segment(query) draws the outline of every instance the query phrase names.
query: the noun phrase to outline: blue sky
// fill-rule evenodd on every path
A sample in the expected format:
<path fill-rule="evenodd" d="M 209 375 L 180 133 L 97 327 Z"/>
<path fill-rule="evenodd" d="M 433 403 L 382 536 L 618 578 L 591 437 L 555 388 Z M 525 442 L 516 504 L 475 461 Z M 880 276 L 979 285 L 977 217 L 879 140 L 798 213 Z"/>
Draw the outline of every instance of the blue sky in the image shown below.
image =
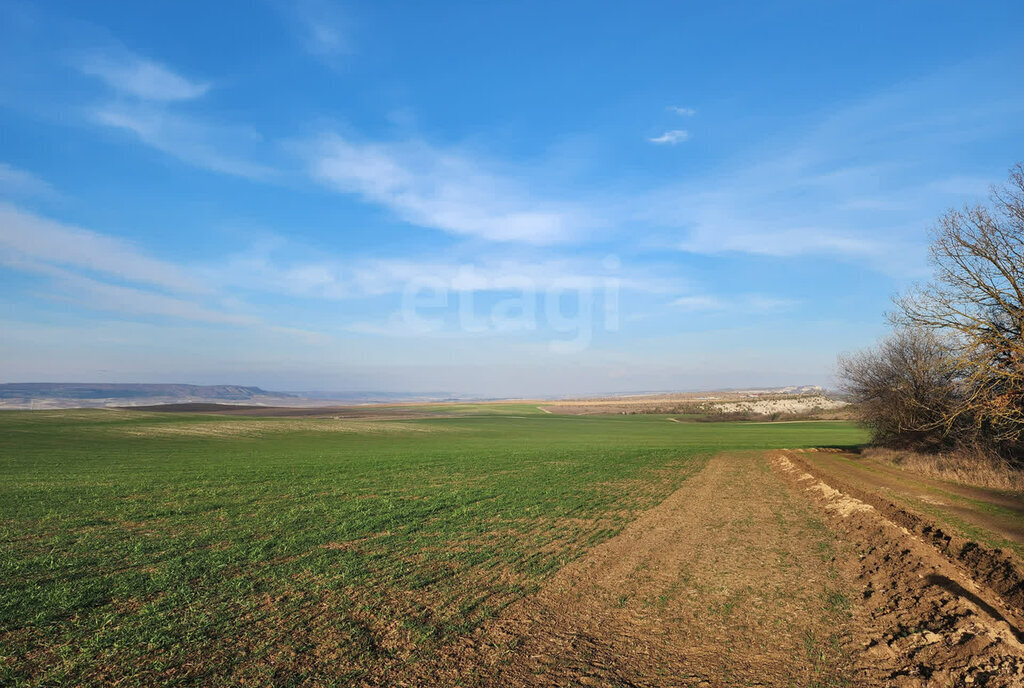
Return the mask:
<path fill-rule="evenodd" d="M 927 276 L 927 230 L 944 208 L 979 201 L 1024 154 L 1024 6 L 1017 2 L 540 3 L 268 2 L 0 2 L 0 379 L 7 381 L 180 382 L 254 384 L 274 389 L 436 391 L 495 396 L 572 394 L 830 382 L 836 354 L 864 346 L 883 333 L 890 295 Z"/>

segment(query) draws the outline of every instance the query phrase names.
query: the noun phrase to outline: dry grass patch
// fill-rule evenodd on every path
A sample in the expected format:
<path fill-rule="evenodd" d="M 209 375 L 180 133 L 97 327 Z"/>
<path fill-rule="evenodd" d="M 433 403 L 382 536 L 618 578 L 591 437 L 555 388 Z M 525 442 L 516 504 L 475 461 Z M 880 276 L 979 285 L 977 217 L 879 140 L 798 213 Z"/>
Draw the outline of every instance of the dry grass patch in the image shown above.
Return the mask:
<path fill-rule="evenodd" d="M 865 457 L 893 465 L 905 470 L 933 478 L 952 481 L 968 485 L 1019 492 L 1024 492 L 1024 471 L 1001 459 L 980 453 L 954 453 L 926 454 L 909 451 L 901 451 L 882 448 L 867 448 L 862 452 Z"/>

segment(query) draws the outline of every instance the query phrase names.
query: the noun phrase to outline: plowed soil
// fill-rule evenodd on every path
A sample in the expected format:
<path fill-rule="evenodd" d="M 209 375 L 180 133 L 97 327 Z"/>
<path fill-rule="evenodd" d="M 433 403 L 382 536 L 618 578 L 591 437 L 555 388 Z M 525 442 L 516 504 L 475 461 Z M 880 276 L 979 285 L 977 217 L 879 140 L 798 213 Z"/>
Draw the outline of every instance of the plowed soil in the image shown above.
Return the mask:
<path fill-rule="evenodd" d="M 620 533 L 562 569 L 534 595 L 523 599 L 436 658 L 376 677 L 374 684 L 512 686 L 1024 686 L 1024 616 L 1017 601 L 1019 574 L 1013 563 L 974 544 L 943 537 L 923 521 L 901 523 L 886 511 L 820 480 L 795 452 L 720 455 L 709 460 L 703 471 Z"/>

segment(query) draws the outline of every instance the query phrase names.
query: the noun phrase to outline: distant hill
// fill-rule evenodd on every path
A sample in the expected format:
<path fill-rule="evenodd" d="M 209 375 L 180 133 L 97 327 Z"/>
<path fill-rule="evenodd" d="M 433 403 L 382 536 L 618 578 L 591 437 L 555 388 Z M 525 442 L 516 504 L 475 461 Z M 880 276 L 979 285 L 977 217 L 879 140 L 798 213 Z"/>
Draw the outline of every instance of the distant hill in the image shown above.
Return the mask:
<path fill-rule="evenodd" d="M 185 402 L 247 402 L 259 404 L 270 404 L 300 398 L 293 394 L 267 391 L 257 387 L 227 385 L 148 384 L 92 383 L 0 383 L 0 408 L 51 408 L 94 407 Z"/>

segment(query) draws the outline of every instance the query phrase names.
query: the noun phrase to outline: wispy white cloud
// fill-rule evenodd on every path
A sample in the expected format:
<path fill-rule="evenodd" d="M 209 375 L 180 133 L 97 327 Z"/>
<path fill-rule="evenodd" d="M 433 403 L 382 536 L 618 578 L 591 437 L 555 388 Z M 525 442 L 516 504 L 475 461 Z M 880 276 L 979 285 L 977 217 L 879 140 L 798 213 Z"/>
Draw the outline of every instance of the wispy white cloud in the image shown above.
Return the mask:
<path fill-rule="evenodd" d="M 118 53 L 104 54 L 97 53 L 83 57 L 77 68 L 85 74 L 98 77 L 119 93 L 133 96 L 144 100 L 167 101 L 191 100 L 203 96 L 211 88 L 209 83 L 190 80 L 174 72 L 165 66 L 153 61 L 123 51 Z"/>
<path fill-rule="evenodd" d="M 696 114 L 696 110 L 692 108 L 688 107 L 674 106 L 669 106 L 667 109 L 671 112 L 681 116 L 692 116 Z"/>
<path fill-rule="evenodd" d="M 40 196 L 52 196 L 57 194 L 50 184 L 31 173 L 0 161 L 0 194 L 11 195 Z"/>
<path fill-rule="evenodd" d="M 148 256 L 129 242 L 44 218 L 20 209 L 8 203 L 0 203 L 0 261 L 9 264 L 42 264 L 72 267 L 105 274 L 126 281 L 146 284 L 179 292 L 203 293 L 209 291 L 193 277 L 174 265 Z"/>
<path fill-rule="evenodd" d="M 253 152 L 263 140 L 254 129 L 214 122 L 182 108 L 185 101 L 195 101 L 209 92 L 211 83 L 190 80 L 178 74 L 168 67 L 130 52 L 123 48 L 109 48 L 104 51 L 95 51 L 81 58 L 76 67 L 85 74 L 99 78 L 117 93 L 117 97 L 86 109 L 87 116 L 93 123 L 130 133 L 143 143 L 192 165 L 213 171 L 257 179 L 267 178 L 275 174 L 270 166 L 254 161 Z M 194 104 L 188 103 L 189 109 L 194 111 Z"/>
<path fill-rule="evenodd" d="M 651 143 L 666 145 L 673 145 L 687 141 L 690 137 L 689 131 L 683 130 L 669 130 L 659 136 L 648 139 Z"/>
<path fill-rule="evenodd" d="M 204 323 L 260 327 L 304 337 L 319 336 L 314 333 L 285 326 L 269 325 L 256 316 L 248 314 L 240 299 L 225 296 L 229 292 L 216 289 L 218 285 L 201 277 L 200 272 L 149 256 L 128 241 L 44 218 L 7 203 L 0 203 L 0 268 L 48 277 L 42 296 L 76 304 L 90 310 L 112 312 L 133 316 L 149 316 L 187 320 Z"/>
<path fill-rule="evenodd" d="M 210 308 L 191 300 L 117 284 L 101 281 L 54 266 L 26 262 L 16 266 L 22 269 L 52 277 L 50 297 L 78 304 L 92 310 L 113 312 L 139 316 L 153 316 L 186 320 L 197 322 L 243 326 L 252 326 L 262 324 L 258 318 L 248 315 L 232 313 Z"/>
<path fill-rule="evenodd" d="M 652 194 L 644 212 L 656 222 L 678 227 L 686 234 L 674 244 L 677 249 L 691 253 L 710 255 L 734 253 L 776 257 L 823 255 L 858 261 L 877 270 L 910 273 L 923 267 L 923 254 L 911 265 L 924 226 L 906 227 L 911 212 L 883 204 L 877 193 L 877 171 L 833 168 L 823 175 L 817 164 L 811 164 L 798 155 L 784 154 L 717 177 L 714 184 L 696 182 L 669 187 Z M 886 226 L 888 231 L 878 231 L 879 226 Z M 921 208 L 919 201 L 910 207 Z"/>
<path fill-rule="evenodd" d="M 352 53 L 353 49 L 352 34 L 348 15 L 338 3 L 330 0 L 298 0 L 284 6 L 284 11 L 290 15 L 305 49 L 310 53 L 330 63 L 334 65 L 339 58 Z"/>
<path fill-rule="evenodd" d="M 987 94 L 977 93 L 989 79 L 977 79 L 977 64 L 960 69 L 947 70 L 843 106 L 813 125 L 780 135 L 712 173 L 696 179 L 668 185 L 649 194 L 638 214 L 658 226 L 676 228 L 682 236 L 674 245 L 683 251 L 705 254 L 740 253 L 769 256 L 827 255 L 905 277 L 924 272 L 926 229 L 947 206 L 976 199 L 983 186 L 973 177 L 954 174 L 961 167 L 954 151 L 1005 130 L 1014 113 L 1024 114 L 1024 101 L 1014 93 L 993 101 Z M 951 101 L 950 92 L 960 94 Z"/>
<path fill-rule="evenodd" d="M 516 180 L 490 170 L 485 164 L 463 153 L 439 149 L 422 142 L 396 143 L 359 143 L 328 134 L 309 147 L 311 175 L 336 190 L 357 195 L 366 201 L 387 207 L 404 221 L 458 235 L 471 236 L 494 241 L 515 241 L 536 244 L 552 244 L 575 238 L 587 228 L 598 226 L 597 222 L 576 205 L 539 199 Z"/>
<path fill-rule="evenodd" d="M 819 254 L 832 254 L 864 258 L 881 255 L 887 245 L 878 239 L 835 230 L 826 226 L 787 227 L 783 222 L 752 223 L 744 219 L 727 220 L 731 231 L 722 234 L 706 230 L 712 224 L 698 224 L 699 228 L 675 246 L 681 251 L 700 254 L 739 253 L 778 257 L 792 257 Z"/>
<path fill-rule="evenodd" d="M 525 291 L 540 293 L 565 289 L 602 289 L 614 283 L 615 288 L 627 291 L 654 294 L 678 293 L 686 284 L 680 277 L 657 274 L 648 266 L 632 268 L 610 267 L 601 260 L 542 258 L 516 259 L 479 257 L 469 260 L 407 259 L 403 258 L 302 261 L 283 261 L 263 253 L 238 254 L 225 262 L 209 269 L 207 278 L 228 287 L 271 292 L 299 297 L 333 300 L 344 300 L 396 294 L 419 288 L 442 288 L 449 291 L 482 292 Z"/>
<path fill-rule="evenodd" d="M 178 114 L 163 107 L 146 104 L 111 103 L 94 109 L 90 114 L 96 123 L 129 132 L 148 145 L 192 165 L 213 171 L 256 179 L 271 178 L 276 172 L 269 166 L 253 161 L 245 152 L 261 143 L 262 138 L 250 128 L 211 124 L 192 116 Z M 228 151 L 241 151 L 236 154 Z"/>
<path fill-rule="evenodd" d="M 671 305 L 676 308 L 688 312 L 729 312 L 749 314 L 775 314 L 786 311 L 793 310 L 801 303 L 797 300 L 760 294 L 748 294 L 728 297 L 703 294 L 680 297 L 672 301 Z"/>
<path fill-rule="evenodd" d="M 744 305 L 749 309 L 756 312 L 778 312 L 791 310 L 799 306 L 801 302 L 797 299 L 793 299 L 754 294 L 741 297 L 739 302 Z"/>
<path fill-rule="evenodd" d="M 699 311 L 718 310 L 722 308 L 724 304 L 721 298 L 708 295 L 687 295 L 689 296 L 679 297 L 671 302 L 672 306 L 688 311 Z"/>

